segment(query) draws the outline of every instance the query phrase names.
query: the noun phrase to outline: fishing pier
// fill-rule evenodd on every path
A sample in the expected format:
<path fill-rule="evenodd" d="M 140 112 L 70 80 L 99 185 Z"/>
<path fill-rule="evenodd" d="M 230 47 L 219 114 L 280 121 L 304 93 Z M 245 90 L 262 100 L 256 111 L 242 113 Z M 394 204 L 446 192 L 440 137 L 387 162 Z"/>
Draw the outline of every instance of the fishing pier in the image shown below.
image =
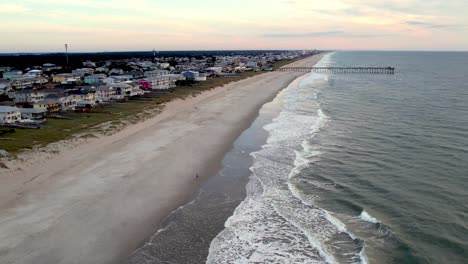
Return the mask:
<path fill-rule="evenodd" d="M 284 72 L 284 71 L 295 72 L 309 72 L 321 73 L 344 74 L 395 74 L 395 67 L 282 67 L 275 70 L 275 71 L 279 71 Z"/>

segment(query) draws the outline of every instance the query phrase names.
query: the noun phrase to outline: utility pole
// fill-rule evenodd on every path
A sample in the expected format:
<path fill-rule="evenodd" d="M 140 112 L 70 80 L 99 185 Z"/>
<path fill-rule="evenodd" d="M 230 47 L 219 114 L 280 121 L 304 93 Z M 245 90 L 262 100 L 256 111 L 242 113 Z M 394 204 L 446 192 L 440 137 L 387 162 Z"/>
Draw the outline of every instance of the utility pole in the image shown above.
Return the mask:
<path fill-rule="evenodd" d="M 69 45 L 65 44 L 66 58 L 66 62 L 67 66 L 69 61 L 68 60 L 68 46 Z"/>

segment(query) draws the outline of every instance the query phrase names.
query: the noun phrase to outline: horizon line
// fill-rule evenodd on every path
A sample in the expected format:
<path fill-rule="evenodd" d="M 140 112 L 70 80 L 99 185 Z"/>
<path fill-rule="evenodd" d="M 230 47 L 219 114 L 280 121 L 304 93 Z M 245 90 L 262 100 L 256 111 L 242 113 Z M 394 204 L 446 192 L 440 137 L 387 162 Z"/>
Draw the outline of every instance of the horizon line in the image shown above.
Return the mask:
<path fill-rule="evenodd" d="M 224 50 L 220 49 L 195 49 L 193 50 L 156 50 L 157 53 L 162 52 L 212 52 L 219 51 L 223 52 L 236 51 L 311 51 L 313 50 L 330 52 L 333 51 L 346 51 L 367 52 L 371 51 L 388 52 L 468 52 L 468 50 L 431 50 L 427 49 L 417 50 L 418 49 L 411 50 L 403 49 L 399 50 L 373 49 L 228 49 Z M 111 53 L 136 52 L 140 53 L 144 52 L 153 53 L 153 50 L 116 50 L 114 51 L 76 51 L 72 52 L 68 51 L 68 54 L 75 54 L 98 53 Z M 58 54 L 65 53 L 65 51 L 22 51 L 20 52 L 0 52 L 0 55 L 17 54 Z"/>

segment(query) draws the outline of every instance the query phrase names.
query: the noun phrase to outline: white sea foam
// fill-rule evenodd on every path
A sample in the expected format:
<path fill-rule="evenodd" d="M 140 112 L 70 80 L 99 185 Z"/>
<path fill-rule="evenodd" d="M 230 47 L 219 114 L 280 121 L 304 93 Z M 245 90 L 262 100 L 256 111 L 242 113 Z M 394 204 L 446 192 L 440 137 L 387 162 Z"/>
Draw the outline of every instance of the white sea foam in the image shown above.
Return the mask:
<path fill-rule="evenodd" d="M 377 219 L 372 216 L 367 212 L 364 209 L 360 215 L 360 219 L 361 219 L 368 222 L 376 224 L 379 223 L 378 219 Z"/>
<path fill-rule="evenodd" d="M 295 81 L 285 90 L 282 98 L 283 104 L 282 110 L 278 117 L 263 128 L 270 133 L 266 144 L 260 150 L 251 154 L 254 159 L 254 163 L 250 169 L 252 173 L 247 188 L 247 197 L 236 209 L 233 215 L 226 221 L 224 230 L 211 242 L 207 263 L 338 263 L 335 250 L 339 243 L 334 243 L 334 239 L 345 230 L 344 224 L 329 216 L 327 212 L 305 199 L 300 198 L 304 196 L 295 185 L 292 177 L 311 164 L 320 153 L 319 148 L 303 142 L 305 138 L 310 138 L 311 134 L 318 133 L 325 123 L 327 118 L 320 109 L 320 105 L 314 99 L 314 81 L 323 79 L 324 75 L 316 74 L 311 74 Z M 355 254 L 351 260 L 357 264 L 358 252 L 340 252 L 346 256 Z"/>
<path fill-rule="evenodd" d="M 363 247 L 359 254 L 361 260 L 361 264 L 368 264 L 368 259 L 366 254 L 365 253 L 365 247 Z"/>

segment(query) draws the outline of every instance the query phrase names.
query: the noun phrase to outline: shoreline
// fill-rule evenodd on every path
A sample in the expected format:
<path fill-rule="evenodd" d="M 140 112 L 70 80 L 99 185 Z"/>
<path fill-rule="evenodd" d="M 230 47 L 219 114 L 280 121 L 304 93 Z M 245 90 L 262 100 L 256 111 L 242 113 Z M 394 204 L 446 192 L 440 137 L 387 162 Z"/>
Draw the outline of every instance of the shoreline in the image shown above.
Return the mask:
<path fill-rule="evenodd" d="M 150 230 L 173 210 L 187 201 L 198 188 L 201 181 L 193 180 L 195 172 L 205 179 L 215 173 L 224 154 L 231 148 L 234 141 L 255 119 L 261 106 L 275 97 L 278 92 L 303 73 L 281 73 L 277 72 L 259 75 L 207 91 L 184 101 L 175 101 L 168 104 L 163 112 L 152 119 L 133 125 L 111 136 L 88 140 L 92 143 L 84 144 L 61 155 L 21 170 L 1 174 L 0 231 L 0 259 L 6 263 L 36 263 L 41 261 L 45 263 L 81 263 L 85 262 L 106 263 L 118 262 L 129 255 L 148 235 Z M 307 63 L 319 59 L 320 54 L 294 63 Z"/>

